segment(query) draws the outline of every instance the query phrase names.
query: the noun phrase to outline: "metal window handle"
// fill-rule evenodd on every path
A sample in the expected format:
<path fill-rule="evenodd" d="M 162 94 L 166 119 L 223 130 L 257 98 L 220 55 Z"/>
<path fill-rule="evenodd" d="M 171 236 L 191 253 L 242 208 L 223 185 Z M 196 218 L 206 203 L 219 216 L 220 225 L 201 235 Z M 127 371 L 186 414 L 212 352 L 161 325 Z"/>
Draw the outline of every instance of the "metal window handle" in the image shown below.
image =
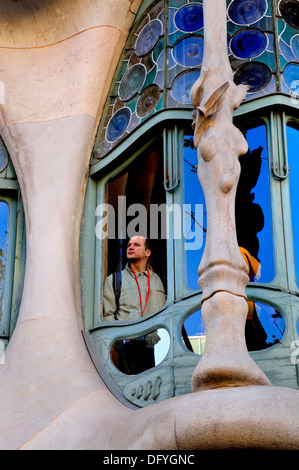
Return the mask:
<path fill-rule="evenodd" d="M 282 180 L 287 178 L 289 174 L 289 169 L 287 165 L 285 163 L 283 166 L 282 171 L 280 168 L 277 162 L 275 162 L 272 166 L 272 170 L 273 174 L 277 179 Z"/>
<path fill-rule="evenodd" d="M 289 168 L 287 162 L 287 154 L 286 125 L 285 112 L 282 116 L 271 113 L 271 128 L 272 136 L 273 155 L 272 172 L 275 178 L 282 180 L 287 178 L 289 174 Z"/>

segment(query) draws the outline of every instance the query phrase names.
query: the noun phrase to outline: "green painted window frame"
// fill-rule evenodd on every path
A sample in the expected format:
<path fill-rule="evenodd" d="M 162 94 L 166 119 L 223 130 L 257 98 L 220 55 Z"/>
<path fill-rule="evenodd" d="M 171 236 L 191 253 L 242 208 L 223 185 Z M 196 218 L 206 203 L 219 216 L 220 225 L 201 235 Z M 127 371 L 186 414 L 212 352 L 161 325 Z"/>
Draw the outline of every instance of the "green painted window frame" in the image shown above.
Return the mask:
<path fill-rule="evenodd" d="M 140 126 L 105 157 L 91 166 L 85 201 L 82 229 L 80 258 L 81 262 L 82 306 L 84 316 L 85 332 L 93 338 L 106 372 L 124 394 L 130 397 L 128 387 L 132 385 L 132 379 L 112 369 L 110 358 L 110 348 L 117 339 L 130 336 L 139 336 L 158 327 L 165 328 L 170 335 L 171 346 L 168 355 L 160 365 L 141 374 L 144 380 L 171 368 L 175 385 L 173 390 L 161 394 L 160 400 L 175 394 L 190 392 L 186 377 L 191 376 L 199 357 L 186 349 L 181 338 L 181 327 L 187 317 L 201 307 L 201 291 L 188 288 L 182 267 L 185 262 L 182 246 L 183 240 L 170 240 L 167 246 L 168 291 L 167 302 L 162 310 L 145 319 L 134 322 L 120 322 L 110 325 L 98 321 L 99 315 L 100 292 L 96 288 L 103 280 L 101 267 L 95 260 L 102 260 L 103 250 L 100 244 L 96 242 L 95 231 L 95 210 L 98 204 L 104 201 L 105 186 L 108 180 L 140 155 L 147 145 L 154 140 L 157 133 L 164 134 L 168 163 L 174 156 L 178 164 L 179 185 L 167 192 L 167 200 L 168 204 L 183 203 L 182 156 L 182 146 L 185 129 L 189 129 L 192 121 L 190 110 L 171 110 L 167 109 L 157 113 Z M 279 178 L 273 169 L 276 161 L 283 168 L 286 147 L 284 127 L 288 119 L 299 119 L 299 113 L 289 97 L 276 95 L 258 99 L 254 102 L 244 103 L 235 113 L 235 124 L 243 127 L 247 124 L 253 128 L 254 121 L 266 125 L 269 162 L 270 197 L 271 201 L 275 274 L 273 281 L 266 283 L 249 283 L 246 289 L 248 299 L 267 304 L 278 310 L 284 318 L 286 329 L 280 342 L 265 350 L 250 352 L 253 358 L 275 384 L 298 388 L 298 366 L 290 363 L 291 345 L 298 339 L 297 324 L 299 320 L 298 286 L 290 286 L 287 281 L 294 271 L 294 253 L 286 247 L 285 236 L 291 237 L 291 226 L 287 231 L 281 230 L 282 224 L 286 224 L 288 215 L 286 208 L 289 201 L 289 191 L 287 178 Z M 138 406 L 146 406 L 154 401 L 149 400 L 138 403 L 135 398 L 131 401 Z M 282 366 L 289 366 L 276 368 L 278 363 Z"/>
<path fill-rule="evenodd" d="M 299 294 L 299 279 L 296 274 L 296 269 L 294 247 L 294 241 L 292 225 L 291 200 L 291 196 L 290 194 L 291 190 L 288 177 L 286 177 L 282 185 L 282 202 L 284 211 L 283 212 L 285 236 L 288 241 L 287 246 L 287 271 L 289 291 L 297 295 Z M 281 117 L 283 129 L 282 140 L 283 144 L 284 156 L 283 163 L 288 171 L 289 167 L 287 143 L 286 128 L 289 122 L 297 124 L 299 130 L 299 112 L 297 116 L 291 115 L 287 112 L 283 112 Z"/>
<path fill-rule="evenodd" d="M 1 149 L 7 160 L 7 164 L 0 173 L 0 201 L 5 202 L 8 206 L 8 226 L 7 249 L 7 257 L 5 281 L 3 309 L 3 318 L 0 324 L 0 340 L 4 346 L 3 350 L 7 345 L 16 326 L 22 295 L 25 269 L 26 249 L 26 236 L 25 219 L 20 189 L 14 169 L 8 153 L 2 141 L 0 140 Z"/>

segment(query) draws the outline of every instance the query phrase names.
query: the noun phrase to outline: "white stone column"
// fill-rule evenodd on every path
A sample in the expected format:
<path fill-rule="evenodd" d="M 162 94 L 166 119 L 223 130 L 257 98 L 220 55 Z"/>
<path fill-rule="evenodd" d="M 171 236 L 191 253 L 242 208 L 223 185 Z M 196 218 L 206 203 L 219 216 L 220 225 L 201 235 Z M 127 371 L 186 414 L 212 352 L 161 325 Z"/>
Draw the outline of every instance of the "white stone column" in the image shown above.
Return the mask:
<path fill-rule="evenodd" d="M 26 222 L 26 268 L 22 300 L 17 324 L 5 353 L 5 364 L 0 366 L 0 398 L 2 406 L 0 448 L 14 448 L 34 446 L 36 437 L 70 409 L 73 413 L 79 404 L 106 394 L 113 400 L 92 364 L 81 333 L 83 323 L 81 309 L 79 266 L 79 242 L 83 203 L 89 168 L 90 157 L 99 120 L 118 61 L 140 1 L 120 0 L 88 0 L 84 2 L 47 0 L 25 0 L 21 2 L 0 1 L 0 78 L 5 87 L 5 103 L 0 105 L 0 121 L 1 135 L 7 147 L 16 171 L 21 190 Z M 77 427 L 73 427 L 68 439 L 73 448 L 79 440 L 87 449 L 97 435 L 90 420 L 89 436 L 79 435 Z"/>
<path fill-rule="evenodd" d="M 198 271 L 199 277 L 198 282 L 203 291 L 202 314 L 205 326 L 207 339 L 204 353 L 193 375 L 192 382 L 193 390 L 202 390 L 208 388 L 229 387 L 253 384 L 271 384 L 267 378 L 250 357 L 246 347 L 244 329 L 248 309 L 246 301 L 245 288 L 248 282 L 247 268 L 238 247 L 235 223 L 235 195 L 240 172 L 239 156 L 247 152 L 247 142 L 241 133 L 232 123 L 233 113 L 247 94 L 247 86 L 234 84 L 232 70 L 230 66 L 227 51 L 226 0 L 203 0 L 205 33 L 204 44 L 204 55 L 200 77 L 191 89 L 191 100 L 194 106 L 194 139 L 198 154 L 198 174 L 205 196 L 207 211 L 207 234 L 205 250 Z"/>

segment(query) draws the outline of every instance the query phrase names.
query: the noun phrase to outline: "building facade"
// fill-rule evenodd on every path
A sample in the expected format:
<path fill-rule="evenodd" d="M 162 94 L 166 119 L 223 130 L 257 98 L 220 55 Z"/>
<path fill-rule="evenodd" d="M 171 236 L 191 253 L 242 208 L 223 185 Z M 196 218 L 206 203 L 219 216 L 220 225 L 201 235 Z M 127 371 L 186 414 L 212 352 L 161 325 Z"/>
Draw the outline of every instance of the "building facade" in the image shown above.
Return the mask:
<path fill-rule="evenodd" d="M 1 166 L 0 170 L 1 212 L 1 335 L 2 353 L 0 366 L 2 410 L 0 445 L 1 449 L 145 449 L 298 448 L 298 327 L 297 242 L 296 149 L 299 124 L 299 4 L 297 0 L 246 0 L 190 2 L 184 0 L 134 1 L 121 0 L 77 2 L 27 0 L 0 2 L 3 27 L 1 35 Z M 194 134 L 192 88 L 207 69 L 207 43 L 221 64 L 219 37 L 208 24 L 214 10 L 227 37 L 221 45 L 230 66 L 234 85 L 247 87 L 246 97 L 233 113 L 233 124 L 247 142 L 248 151 L 240 156 L 240 174 L 235 196 L 234 229 L 239 254 L 250 275 L 246 290 L 247 313 L 244 318 L 244 330 L 240 337 L 233 323 L 203 321 L 205 294 L 198 279 L 198 268 L 208 250 L 209 228 L 214 215 L 223 228 L 229 216 L 219 210 L 209 213 L 211 197 L 203 189 L 199 165 L 200 155 Z M 126 242 L 136 232 L 151 239 L 151 265 L 161 279 L 166 294 L 164 306 L 148 316 L 129 321 L 105 322 L 103 292 L 106 276 L 125 267 Z M 154 345 L 155 365 L 135 374 L 122 371 L 114 352 L 123 341 L 152 336 L 156 331 L 161 339 Z M 212 380 L 202 379 L 201 392 L 191 387 L 195 369 L 216 353 L 212 369 L 219 371 Z M 193 337 L 203 337 L 210 341 L 205 355 L 204 339 L 199 350 Z M 227 300 L 223 297 L 223 318 L 230 316 Z M 230 364 L 240 373 L 233 379 Z M 214 316 L 220 318 L 222 307 L 218 305 Z M 246 375 L 255 366 L 253 378 Z"/>

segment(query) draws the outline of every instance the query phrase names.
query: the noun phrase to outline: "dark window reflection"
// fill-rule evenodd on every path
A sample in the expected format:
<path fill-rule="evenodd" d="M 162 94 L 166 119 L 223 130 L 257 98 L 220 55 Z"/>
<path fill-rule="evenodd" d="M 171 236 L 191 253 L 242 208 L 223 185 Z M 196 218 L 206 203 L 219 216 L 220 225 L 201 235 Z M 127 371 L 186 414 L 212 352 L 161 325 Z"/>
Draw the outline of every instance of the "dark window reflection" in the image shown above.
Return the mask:
<path fill-rule="evenodd" d="M 285 325 L 282 315 L 273 307 L 259 302 L 248 301 L 249 313 L 251 320 L 246 319 L 245 332 L 245 338 L 247 347 L 249 351 L 256 351 L 266 349 L 280 341 L 284 333 Z M 206 339 L 204 324 L 200 309 L 190 315 L 184 322 L 182 330 L 182 339 L 187 349 L 196 354 L 203 355 Z"/>
<path fill-rule="evenodd" d="M 250 149 L 247 154 L 240 157 L 241 171 L 236 197 L 236 227 L 238 242 L 245 260 L 249 264 L 250 272 L 250 281 L 269 282 L 274 278 L 274 265 L 272 231 L 270 196 L 267 145 L 265 126 L 259 126 L 244 132 Z M 197 278 L 197 270 L 205 247 L 206 233 L 206 209 L 204 195 L 197 174 L 197 151 L 194 147 L 193 135 L 185 135 L 184 142 L 184 188 L 185 222 L 190 231 L 201 230 L 202 242 L 195 250 L 189 249 L 186 243 L 186 278 L 188 287 L 192 289 L 198 289 Z M 202 205 L 202 218 L 200 213 L 195 211 L 196 204 Z M 186 205 L 190 205 L 190 210 L 186 209 Z"/>
<path fill-rule="evenodd" d="M 242 250 L 242 254 L 250 269 L 250 281 L 268 282 L 272 280 L 274 276 L 274 265 L 272 231 L 268 162 L 266 132 L 264 125 L 245 131 L 245 136 L 248 143 L 249 149 L 248 153 L 239 158 L 241 170 L 236 197 L 236 226 L 238 243 L 240 247 L 247 251 Z"/>
<path fill-rule="evenodd" d="M 247 347 L 249 351 L 263 350 L 279 342 L 283 335 L 285 327 L 283 318 L 279 312 L 271 306 L 258 302 L 248 301 L 249 309 L 249 315 L 251 319 L 246 321 L 245 336 Z"/>
<path fill-rule="evenodd" d="M 4 314 L 3 310 L 4 306 L 4 300 L 5 278 L 6 273 L 7 253 L 7 244 L 8 226 L 8 222 L 9 212 L 8 205 L 4 201 L 0 201 L 0 323 L 2 323 Z M 7 332 L 3 332 L 4 334 Z"/>
<path fill-rule="evenodd" d="M 240 157 L 241 172 L 236 195 L 236 225 L 237 237 L 240 250 L 249 269 L 251 282 L 270 282 L 274 277 L 274 264 L 271 213 L 267 143 L 265 126 L 260 126 L 244 131 L 249 149 L 247 154 Z M 197 278 L 197 270 L 205 247 L 206 231 L 206 211 L 204 195 L 197 174 L 197 152 L 195 148 L 192 135 L 185 135 L 184 142 L 184 204 L 190 204 L 191 209 L 185 217 L 189 216 L 189 227 L 201 226 L 202 236 L 202 245 L 195 251 L 186 249 L 186 275 L 187 285 L 193 289 L 198 289 Z M 265 349 L 281 338 L 279 328 L 275 326 L 276 331 L 271 333 L 272 324 L 278 321 L 279 314 L 271 307 L 263 306 L 255 302 L 248 302 L 248 316 L 246 322 L 246 340 L 249 351 Z M 204 327 L 200 311 L 191 315 L 185 322 L 182 329 L 182 337 L 187 349 L 201 351 L 205 336 Z M 203 204 L 203 215 L 202 220 L 195 216 L 195 204 Z"/>
<path fill-rule="evenodd" d="M 135 375 L 147 370 L 160 364 L 164 360 L 168 353 L 170 344 L 170 338 L 168 332 L 164 329 L 158 329 L 158 330 L 136 338 L 130 338 L 119 340 L 114 344 L 111 353 L 111 359 L 117 369 L 128 375 Z"/>
<path fill-rule="evenodd" d="M 293 230 L 294 248 L 295 258 L 295 262 L 297 281 L 298 285 L 299 273 L 299 252 L 298 248 L 299 236 L 299 204 L 298 206 L 299 196 L 298 178 L 299 170 L 298 145 L 299 132 L 297 128 L 292 126 L 295 124 L 289 123 L 286 130 L 287 134 L 287 144 L 288 156 L 289 174 L 290 194 L 291 202 L 292 224 Z"/>

